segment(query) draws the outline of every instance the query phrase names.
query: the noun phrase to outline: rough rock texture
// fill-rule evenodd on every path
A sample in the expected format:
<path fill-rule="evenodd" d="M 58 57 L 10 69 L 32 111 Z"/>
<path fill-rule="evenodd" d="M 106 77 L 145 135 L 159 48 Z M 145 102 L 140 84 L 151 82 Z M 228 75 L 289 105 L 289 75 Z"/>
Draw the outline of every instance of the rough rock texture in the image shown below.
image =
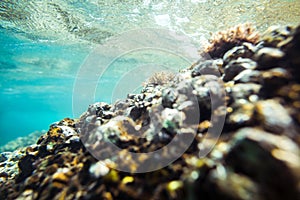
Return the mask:
<path fill-rule="evenodd" d="M 40 137 L 37 143 L 12 153 L 2 153 L 0 159 L 0 199 L 165 199 L 214 200 L 218 199 L 239 200 L 265 200 L 300 199 L 300 77 L 300 26 L 296 28 L 289 27 L 268 30 L 259 42 L 242 41 L 233 47 L 231 42 L 227 51 L 219 54 L 214 50 L 214 60 L 199 61 L 198 63 L 176 75 L 170 83 L 163 81 L 146 84 L 141 94 L 129 94 L 127 99 L 119 101 L 111 105 L 103 103 L 94 103 L 78 120 L 66 119 L 52 125 L 47 133 Z M 173 163 L 161 169 L 147 173 L 134 173 L 153 165 L 148 156 L 140 156 L 136 162 L 130 156 L 130 152 L 151 152 L 160 149 L 172 141 L 176 144 L 174 148 L 170 148 L 160 156 L 167 159 L 183 146 L 183 141 L 190 136 L 194 137 L 188 149 Z M 210 138 L 204 142 L 210 128 L 214 128 L 226 113 L 222 134 L 218 140 Z M 209 142 L 217 144 L 205 158 L 199 156 Z M 113 150 L 108 141 L 123 149 L 119 154 L 112 154 Z M 213 83 L 221 83 L 225 92 L 216 87 Z M 226 40 L 219 41 L 224 48 L 228 45 Z M 91 149 L 95 156 L 102 159 L 97 160 L 89 153 Z M 224 100 L 225 105 L 210 98 Z M 114 170 L 120 166 L 128 172 Z M 247 36 L 250 32 L 246 30 L 243 34 Z M 217 118 L 211 119 L 213 113 Z M 213 76 L 220 74 L 220 78 Z"/>

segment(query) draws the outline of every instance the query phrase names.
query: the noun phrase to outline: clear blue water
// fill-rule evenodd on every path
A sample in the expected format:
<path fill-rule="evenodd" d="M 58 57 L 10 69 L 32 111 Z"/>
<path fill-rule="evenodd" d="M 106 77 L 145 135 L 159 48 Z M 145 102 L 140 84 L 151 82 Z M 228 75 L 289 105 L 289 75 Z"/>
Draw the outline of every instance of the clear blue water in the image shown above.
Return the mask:
<path fill-rule="evenodd" d="M 5 143 L 18 136 L 24 136 L 36 130 L 47 130 L 50 124 L 65 117 L 72 117 L 72 96 L 73 82 L 78 68 L 88 53 L 87 49 L 75 47 L 71 45 L 62 45 L 43 42 L 24 40 L 14 37 L 11 32 L 4 29 L 0 29 L 0 39 L 1 43 L 0 50 L 0 100 L 1 104 L 0 109 L 0 145 Z"/>
<path fill-rule="evenodd" d="M 300 1 L 266 0 L 259 1 L 245 0 L 221 0 L 153 1 L 146 0 L 140 1 L 121 1 L 117 0 L 107 1 L 91 1 L 57 0 L 49 1 L 33 0 L 29 2 L 20 0 L 2 0 L 0 6 L 0 146 L 20 136 L 24 136 L 37 130 L 47 130 L 50 124 L 66 117 L 79 117 L 72 114 L 72 99 L 74 83 L 78 71 L 97 44 L 102 43 L 108 38 L 129 30 L 150 27 L 163 28 L 181 32 L 192 38 L 200 44 L 208 39 L 211 33 L 244 22 L 252 22 L 260 31 L 265 30 L 266 26 L 285 24 L 297 25 L 300 20 Z M 125 85 L 131 79 L 123 74 L 132 71 L 137 74 L 135 67 L 142 63 L 148 65 L 152 63 L 165 66 L 174 66 L 174 70 L 185 67 L 188 63 L 163 52 L 147 52 L 143 55 L 133 53 L 115 61 L 99 82 L 93 100 L 111 102 L 118 98 L 122 98 L 128 92 L 134 90 L 131 85 Z M 84 111 L 87 105 L 83 104 L 80 111 Z M 137 80 L 136 87 L 140 84 L 141 80 Z M 120 88 L 117 83 L 122 83 Z M 156 55 L 148 57 L 144 55 Z"/>

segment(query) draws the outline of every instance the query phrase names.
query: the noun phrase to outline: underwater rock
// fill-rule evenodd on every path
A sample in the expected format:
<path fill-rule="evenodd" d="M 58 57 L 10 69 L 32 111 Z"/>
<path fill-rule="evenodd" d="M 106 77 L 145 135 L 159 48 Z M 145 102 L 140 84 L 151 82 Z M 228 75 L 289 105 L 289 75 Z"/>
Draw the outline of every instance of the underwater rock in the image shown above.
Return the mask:
<path fill-rule="evenodd" d="M 238 58 L 238 59 L 230 61 L 224 68 L 224 73 L 223 80 L 227 82 L 228 81 L 230 81 L 236 76 L 243 71 L 247 69 L 255 70 L 257 63 L 251 60 L 252 59 L 242 58 Z"/>
<path fill-rule="evenodd" d="M 0 153 L 0 163 L 5 161 L 11 156 L 11 152 L 4 152 Z"/>
<path fill-rule="evenodd" d="M 18 166 L 21 172 L 20 173 L 16 179 L 16 183 L 20 182 L 24 180 L 29 176 L 30 176 L 35 168 L 34 167 L 32 164 L 34 160 L 35 157 L 32 155 L 27 155 L 23 157 L 22 157 L 18 163 Z"/>
<path fill-rule="evenodd" d="M 167 108 L 172 108 L 173 102 L 174 104 L 178 96 L 178 92 L 172 88 L 168 88 L 164 90 L 163 89 L 162 98 L 162 105 Z"/>
<path fill-rule="evenodd" d="M 229 62 L 238 58 L 251 58 L 254 54 L 256 50 L 256 46 L 251 43 L 244 42 L 242 46 L 238 46 L 234 47 L 225 53 L 223 57 L 224 64 L 228 64 Z"/>
<path fill-rule="evenodd" d="M 18 166 L 18 162 L 17 161 L 24 155 L 20 154 L 18 156 L 14 155 L 13 151 L 8 153 L 4 153 L 5 161 L 4 159 L 1 163 L 0 161 L 0 183 L 5 182 L 10 179 L 14 179 L 20 172 L 20 170 Z"/>
<path fill-rule="evenodd" d="M 281 88 L 283 86 L 289 83 L 292 77 L 290 73 L 290 72 L 285 69 L 281 68 L 273 68 L 273 69 L 265 71 L 264 71 L 261 73 L 260 82 L 262 86 L 261 91 L 262 96 L 267 97 L 272 97 L 276 95 L 277 90 Z"/>
<path fill-rule="evenodd" d="M 281 134 L 285 132 L 289 132 L 291 135 L 293 131 L 291 128 L 293 127 L 292 124 L 293 123 L 292 119 L 287 111 L 278 101 L 274 100 L 264 100 L 266 101 L 261 101 L 257 102 L 255 106 L 256 106 L 257 118 L 262 124 L 265 130 L 273 132 L 279 134 Z"/>
<path fill-rule="evenodd" d="M 218 65 L 220 65 L 220 63 L 218 63 L 218 60 L 206 60 L 208 61 L 204 61 L 193 66 L 192 65 L 192 69 L 191 76 L 193 77 L 203 75 L 213 75 L 218 76 L 220 75 L 220 71 L 219 70 Z M 222 65 L 223 65 L 223 61 L 221 64 Z"/>
<path fill-rule="evenodd" d="M 274 68 L 280 66 L 281 64 L 281 62 L 285 55 L 284 52 L 279 49 L 275 48 L 267 47 L 265 47 L 260 49 L 255 53 L 254 58 L 254 60 L 257 61 L 258 65 L 257 69 L 261 70 L 264 69 Z"/>
<path fill-rule="evenodd" d="M 300 74 L 299 76 L 300 68 L 299 70 L 300 60 L 299 54 L 300 52 L 300 26 L 296 27 L 298 28 L 292 29 L 292 33 L 290 37 L 289 37 L 284 41 L 285 42 L 280 44 L 280 48 L 285 52 L 286 52 L 286 59 L 287 59 L 290 66 L 286 66 L 289 67 L 292 73 L 295 73 L 295 81 L 299 82 Z"/>
<path fill-rule="evenodd" d="M 213 43 L 205 50 L 218 59 L 200 60 L 190 67 L 169 78 L 163 74 L 157 74 L 145 84 L 140 94 L 129 94 L 126 99 L 118 101 L 111 105 L 106 103 L 95 103 L 89 106 L 79 119 L 74 120 L 67 118 L 52 124 L 47 132 L 40 136 L 36 144 L 32 144 L 9 153 L 0 154 L 0 199 L 162 199 L 253 200 L 266 200 L 299 199 L 300 193 L 299 185 L 300 181 L 300 104 L 299 65 L 299 28 L 273 29 L 268 36 L 264 35 L 262 41 L 258 40 L 258 35 L 250 25 L 242 25 L 225 32 L 218 33 Z M 163 168 L 146 173 L 134 173 L 150 168 L 162 159 L 168 159 L 184 146 L 185 138 L 192 138 L 191 144 L 178 159 Z M 225 121 L 221 136 L 217 139 L 211 136 L 210 129 L 215 128 L 219 118 L 226 115 Z M 141 154 L 161 149 L 171 142 L 176 145 L 163 150 L 163 154 L 151 159 L 148 154 Z M 207 157 L 200 157 L 202 151 L 211 145 L 216 144 Z M 114 154 L 114 146 L 122 150 Z M 137 159 L 133 159 L 132 153 L 137 153 Z M 211 114 L 218 116 L 212 120 Z M 128 172 L 115 170 L 121 168 Z M 221 98 L 226 104 L 219 103 Z M 216 110 L 211 110 L 216 103 Z M 218 84 L 224 87 L 224 92 Z"/>
<path fill-rule="evenodd" d="M 0 152 L 12 152 L 23 147 L 27 147 L 28 146 L 36 143 L 38 139 L 41 135 L 45 134 L 46 131 L 38 131 L 34 132 L 29 134 L 29 135 L 17 138 L 18 139 L 13 140 L 2 146 L 0 146 Z"/>
<path fill-rule="evenodd" d="M 293 28 L 289 26 L 282 27 L 280 26 L 271 26 L 262 34 L 261 39 L 267 47 L 281 47 L 284 43 L 285 45 L 286 41 L 290 39 L 293 34 Z"/>
<path fill-rule="evenodd" d="M 234 110 L 228 115 L 226 123 L 227 123 L 231 128 L 236 127 L 234 128 L 248 125 L 249 126 L 254 123 L 254 116 L 255 106 L 251 103 L 247 101 L 238 101 L 233 105 L 235 106 L 229 108 Z"/>
<path fill-rule="evenodd" d="M 258 95 L 262 86 L 259 84 L 252 83 L 248 83 L 242 84 L 243 83 L 239 83 L 234 85 L 230 88 L 230 98 L 231 96 L 234 100 L 234 102 L 236 102 L 241 99 L 241 100 L 245 100 L 247 101 L 250 97 L 254 95 Z"/>
<path fill-rule="evenodd" d="M 263 199 L 272 199 L 276 200 L 285 199 L 297 199 L 300 191 L 297 189 L 299 181 L 300 157 L 299 145 L 287 137 L 285 136 L 277 136 L 259 129 L 248 128 L 244 128 L 235 133 L 232 147 L 225 159 L 226 163 L 233 168 L 235 172 L 251 177 L 253 181 L 257 182 L 257 186 L 259 190 L 257 193 L 262 195 Z"/>
<path fill-rule="evenodd" d="M 234 77 L 233 80 L 234 81 L 237 83 L 258 83 L 260 82 L 261 72 L 257 70 L 245 69 L 247 70 L 244 70 Z"/>

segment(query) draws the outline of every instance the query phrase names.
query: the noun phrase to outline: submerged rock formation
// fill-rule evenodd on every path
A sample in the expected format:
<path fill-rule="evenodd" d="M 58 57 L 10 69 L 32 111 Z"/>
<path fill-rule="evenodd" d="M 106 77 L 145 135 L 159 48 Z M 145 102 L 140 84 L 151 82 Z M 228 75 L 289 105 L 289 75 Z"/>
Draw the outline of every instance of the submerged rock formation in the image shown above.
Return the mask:
<path fill-rule="evenodd" d="M 16 138 L 16 139 L 9 142 L 4 145 L 0 146 L 0 152 L 13 151 L 14 151 L 21 148 L 26 147 L 32 144 L 36 143 L 36 142 L 40 136 L 46 133 L 46 131 L 36 131 L 32 133 L 31 133 L 26 136 Z"/>
<path fill-rule="evenodd" d="M 119 101 L 111 105 L 103 103 L 94 103 L 78 120 L 66 119 L 52 125 L 47 133 L 41 136 L 37 143 L 12 153 L 2 153 L 0 160 L 0 199 L 175 199 L 185 199 L 194 200 L 198 199 L 267 200 L 300 199 L 300 72 L 300 27 L 271 28 L 253 43 L 249 40 L 238 39 L 239 43 L 224 52 L 215 49 L 216 43 L 206 49 L 206 53 L 213 54 L 214 59 L 201 61 L 174 76 L 173 80 L 166 84 L 160 74 L 159 81 L 151 81 L 145 86 L 140 94 L 129 94 L 127 99 Z M 143 154 L 136 160 L 132 158 L 130 153 L 152 152 L 161 149 L 170 142 L 174 142 L 174 146 L 166 150 L 161 156 L 168 159 L 184 146 L 184 141 L 191 136 L 192 140 L 185 152 L 171 164 L 160 169 L 146 173 L 134 173 L 152 168 L 153 160 Z M 211 138 L 205 139 L 210 128 L 214 128 L 222 116 L 226 116 L 220 139 Z M 199 157 L 208 143 L 217 143 L 212 151 L 205 157 Z M 227 49 L 227 40 L 217 40 L 218 46 Z M 116 154 L 108 143 L 112 143 L 123 150 Z M 221 83 L 224 88 L 224 92 L 217 87 L 212 87 L 211 82 Z M 253 32 L 246 30 L 238 35 L 247 38 Z M 224 105 L 213 100 L 212 96 L 219 98 Z M 217 118 L 211 119 L 213 113 Z M 126 169 L 121 172 L 115 169 Z"/>

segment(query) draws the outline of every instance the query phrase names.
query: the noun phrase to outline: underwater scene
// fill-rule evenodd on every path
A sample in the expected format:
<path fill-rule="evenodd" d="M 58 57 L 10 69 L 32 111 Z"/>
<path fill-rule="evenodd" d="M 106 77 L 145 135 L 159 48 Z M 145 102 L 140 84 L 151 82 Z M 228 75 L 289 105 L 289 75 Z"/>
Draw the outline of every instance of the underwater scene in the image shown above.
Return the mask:
<path fill-rule="evenodd" d="M 238 200 L 300 200 L 300 0 L 178 0 L 174 1 L 128 0 L 43 0 L 0 0 L 0 199 L 160 199 L 215 200 L 219 199 Z"/>

